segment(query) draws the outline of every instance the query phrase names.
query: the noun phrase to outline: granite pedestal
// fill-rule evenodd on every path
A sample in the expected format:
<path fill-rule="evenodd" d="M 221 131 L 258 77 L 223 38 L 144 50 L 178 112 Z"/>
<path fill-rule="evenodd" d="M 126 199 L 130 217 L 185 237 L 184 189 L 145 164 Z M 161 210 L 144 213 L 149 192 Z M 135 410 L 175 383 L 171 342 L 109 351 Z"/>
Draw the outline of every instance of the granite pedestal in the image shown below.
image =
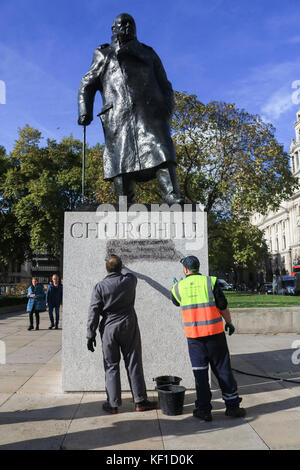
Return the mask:
<path fill-rule="evenodd" d="M 63 372 L 63 391 L 105 391 L 105 382 L 100 335 L 96 336 L 97 346 L 94 354 L 87 350 L 86 341 L 86 326 L 88 309 L 93 286 L 106 276 L 105 259 L 110 254 L 120 255 L 124 265 L 138 277 L 135 307 L 139 323 L 142 340 L 144 373 L 148 391 L 155 388 L 154 378 L 161 375 L 176 375 L 183 378 L 181 384 L 188 388 L 194 388 L 194 380 L 188 354 L 187 343 L 183 328 L 180 308 L 176 308 L 168 297 L 175 277 L 179 280 L 183 275 L 182 266 L 178 260 L 189 254 L 195 254 L 201 261 L 200 271 L 204 274 L 208 274 L 207 228 L 206 213 L 199 210 L 184 214 L 152 212 L 146 210 L 137 217 L 133 214 L 129 220 L 127 212 L 113 214 L 109 212 L 65 212 L 63 326 Z M 125 369 L 121 360 L 121 381 L 123 390 L 130 390 Z"/>

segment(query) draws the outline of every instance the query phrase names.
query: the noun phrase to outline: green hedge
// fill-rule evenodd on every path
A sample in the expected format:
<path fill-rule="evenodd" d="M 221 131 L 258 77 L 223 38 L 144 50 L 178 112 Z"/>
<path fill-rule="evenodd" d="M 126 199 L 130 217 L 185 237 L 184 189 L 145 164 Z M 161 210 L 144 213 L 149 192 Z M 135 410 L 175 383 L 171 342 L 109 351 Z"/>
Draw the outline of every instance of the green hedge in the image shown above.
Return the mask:
<path fill-rule="evenodd" d="M 27 296 L 21 295 L 0 295 L 0 308 L 2 307 L 23 304 L 27 303 Z"/>

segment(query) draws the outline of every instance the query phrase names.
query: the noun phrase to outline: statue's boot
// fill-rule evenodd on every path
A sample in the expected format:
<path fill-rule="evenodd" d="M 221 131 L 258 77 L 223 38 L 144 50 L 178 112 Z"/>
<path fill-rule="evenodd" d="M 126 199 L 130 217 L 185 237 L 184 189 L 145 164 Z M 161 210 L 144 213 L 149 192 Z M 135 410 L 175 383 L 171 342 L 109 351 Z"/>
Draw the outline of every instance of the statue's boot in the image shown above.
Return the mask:
<path fill-rule="evenodd" d="M 118 199 L 121 196 L 127 196 L 127 203 L 129 204 L 133 204 L 136 202 L 135 197 L 135 191 L 136 183 L 134 179 L 130 178 L 126 175 L 120 175 L 114 178 L 114 180 L 115 192 Z"/>
<path fill-rule="evenodd" d="M 181 197 L 178 185 L 176 167 L 174 164 L 170 164 L 167 166 L 158 168 L 156 172 L 157 181 L 162 195 L 163 201 L 164 202 L 170 205 L 175 204 L 184 204 L 184 199 Z"/>

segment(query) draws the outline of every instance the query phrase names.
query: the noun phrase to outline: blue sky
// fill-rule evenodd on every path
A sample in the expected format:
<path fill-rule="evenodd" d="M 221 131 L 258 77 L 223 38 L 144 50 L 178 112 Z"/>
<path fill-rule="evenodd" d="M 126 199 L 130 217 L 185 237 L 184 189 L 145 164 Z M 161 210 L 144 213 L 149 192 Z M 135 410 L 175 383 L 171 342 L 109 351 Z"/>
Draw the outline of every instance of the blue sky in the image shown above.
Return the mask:
<path fill-rule="evenodd" d="M 0 104 L 0 143 L 10 152 L 17 137 L 17 128 L 28 124 L 41 130 L 44 138 L 61 138 L 72 133 L 74 137 L 81 138 L 82 128 L 77 125 L 77 92 L 81 78 L 89 68 L 94 50 L 101 43 L 110 42 L 112 21 L 120 12 L 129 12 L 136 19 L 138 40 L 154 48 L 161 58 L 174 89 L 196 94 L 201 101 L 220 100 L 232 102 L 250 112 L 260 114 L 277 128 L 276 136 L 288 152 L 291 138 L 294 137 L 293 126 L 300 105 L 292 101 L 293 82 L 300 80 L 300 0 L 188 0 L 153 0 L 149 2 L 134 0 L 51 0 L 0 0 L 1 31 L 0 36 L 0 81 L 6 84 L 6 104 Z M 87 139 L 90 144 L 103 141 L 100 123 L 96 116 L 87 130 Z M 101 100 L 100 95 L 96 99 L 95 111 L 100 110 Z"/>

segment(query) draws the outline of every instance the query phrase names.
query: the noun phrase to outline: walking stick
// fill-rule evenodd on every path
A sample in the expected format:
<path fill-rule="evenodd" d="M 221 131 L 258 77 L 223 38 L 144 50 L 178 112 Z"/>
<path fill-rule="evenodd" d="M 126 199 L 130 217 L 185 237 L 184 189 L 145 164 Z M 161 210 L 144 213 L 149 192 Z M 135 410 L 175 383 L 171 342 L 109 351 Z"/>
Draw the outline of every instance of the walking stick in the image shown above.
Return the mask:
<path fill-rule="evenodd" d="M 82 160 L 82 193 L 81 197 L 82 203 L 84 202 L 85 198 L 85 163 L 86 145 L 86 127 L 84 124 L 83 129 L 83 141 Z"/>

